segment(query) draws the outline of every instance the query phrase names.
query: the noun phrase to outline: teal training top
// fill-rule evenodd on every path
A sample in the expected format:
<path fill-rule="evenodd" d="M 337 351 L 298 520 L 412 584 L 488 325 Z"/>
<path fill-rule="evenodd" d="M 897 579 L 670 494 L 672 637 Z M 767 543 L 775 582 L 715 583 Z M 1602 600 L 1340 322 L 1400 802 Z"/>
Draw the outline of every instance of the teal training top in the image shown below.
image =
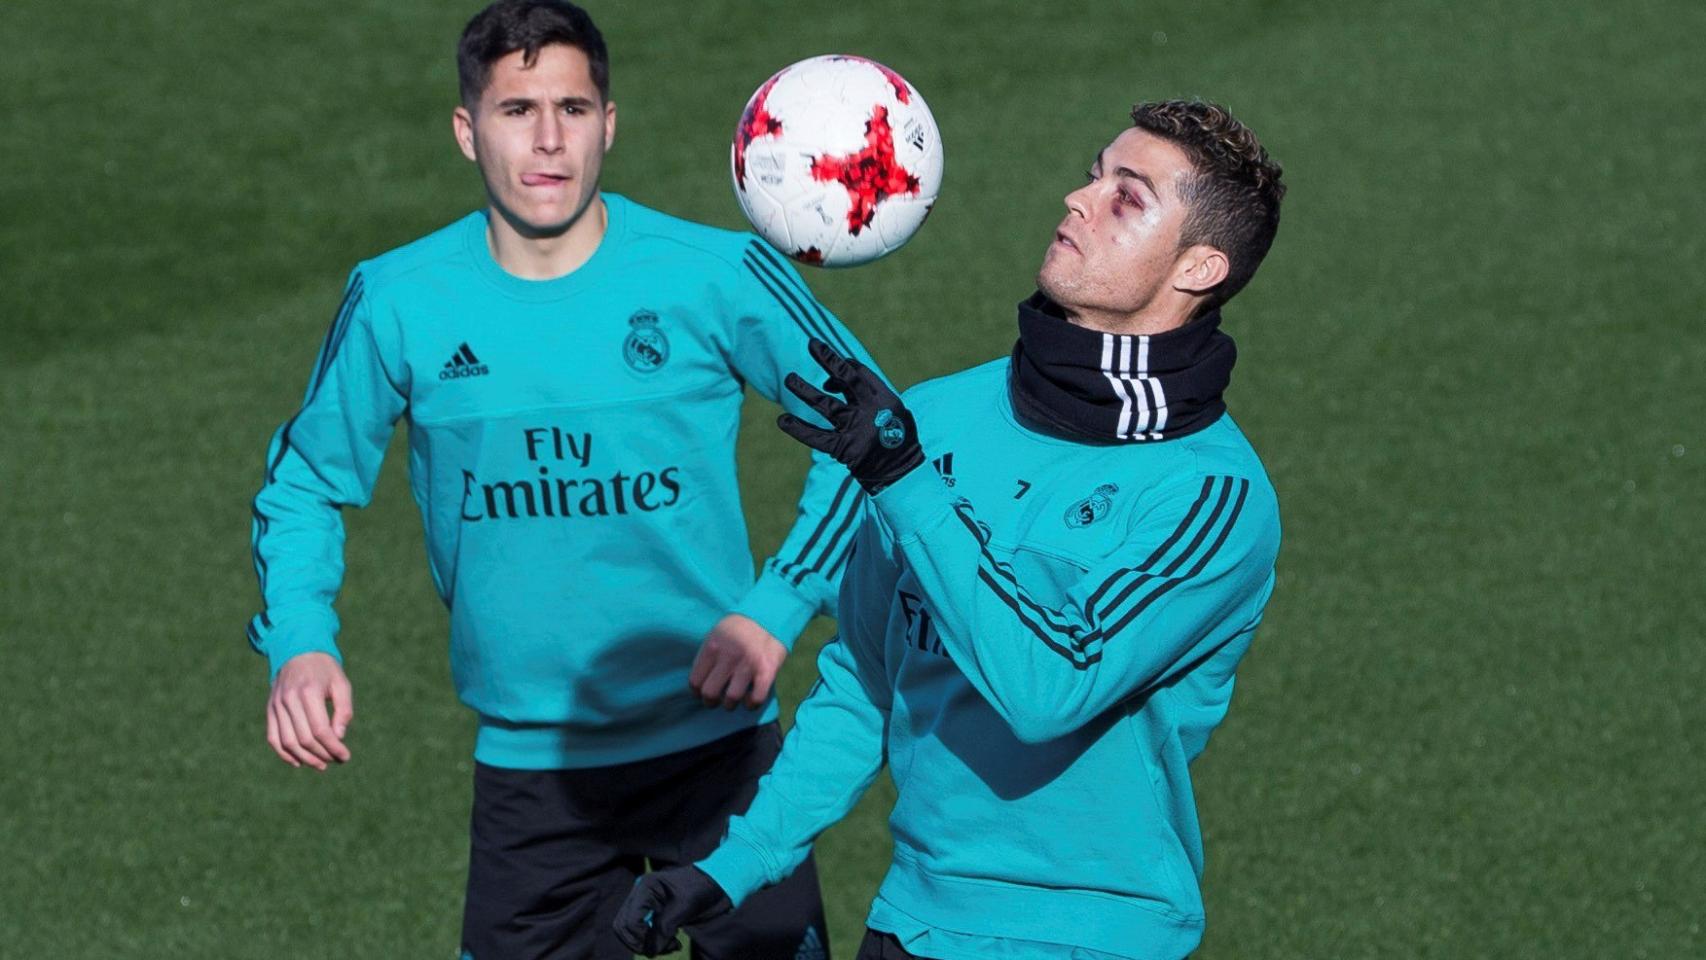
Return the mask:
<path fill-rule="evenodd" d="M 343 575 L 341 507 L 368 503 L 395 422 L 408 421 L 410 487 L 424 522 L 431 573 L 450 614 L 450 658 L 458 694 L 481 718 L 475 758 L 500 767 L 547 769 L 604 765 L 652 757 L 695 746 L 777 716 L 774 697 L 763 711 L 708 709 L 688 691 L 687 674 L 704 636 L 727 612 L 745 613 L 790 647 L 814 612 L 830 613 L 863 494 L 839 465 L 820 454 L 807 474 L 797 521 L 756 580 L 736 477 L 735 449 L 744 385 L 821 424 L 780 382 L 787 371 L 813 367 L 805 345 L 812 336 L 869 359 L 844 326 L 816 302 L 790 264 L 758 238 L 679 220 L 606 192 L 607 231 L 592 258 L 567 276 L 538 282 L 509 275 L 491 257 L 483 211 L 356 267 L 298 411 L 274 436 L 254 509 L 253 544 L 264 609 L 249 625 L 249 639 L 277 671 L 288 658 L 314 650 L 338 656 L 334 603 Z"/>
<path fill-rule="evenodd" d="M 936 471 L 919 468 L 871 500 L 842 589 L 840 635 L 820 655 L 818 682 L 749 811 L 731 822 L 725 842 L 700 865 L 737 901 L 791 873 L 819 832 L 847 813 L 887 760 L 899 793 L 891 818 L 894 857 L 867 920 L 919 955 L 948 960 L 1183 957 L 1199 943 L 1204 921 L 1199 885 L 1204 860 L 1188 769 L 1229 706 L 1235 666 L 1248 646 L 1272 589 L 1280 535 L 1276 497 L 1258 458 L 1229 415 L 1167 442 L 1102 445 L 1068 441 L 1021 424 L 1012 411 L 1005 359 L 921 385 L 905 395 Z"/>

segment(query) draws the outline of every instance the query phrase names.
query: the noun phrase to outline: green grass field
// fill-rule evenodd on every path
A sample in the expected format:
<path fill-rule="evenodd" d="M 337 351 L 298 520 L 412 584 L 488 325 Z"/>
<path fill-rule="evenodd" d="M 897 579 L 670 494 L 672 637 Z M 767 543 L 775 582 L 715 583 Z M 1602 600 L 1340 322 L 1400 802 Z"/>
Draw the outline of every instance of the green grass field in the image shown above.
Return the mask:
<path fill-rule="evenodd" d="M 910 247 L 877 266 L 809 278 L 903 385 L 1003 353 L 1064 195 L 1137 99 L 1196 94 L 1228 102 L 1285 165 L 1290 192 L 1275 253 L 1227 315 L 1242 352 L 1229 403 L 1267 461 L 1285 510 L 1280 585 L 1227 721 L 1195 769 L 1208 853 L 1209 930 L 1199 958 L 1686 958 L 1706 955 L 1705 699 L 1706 367 L 1706 203 L 1706 84 L 1685 63 L 1706 29 L 1701 3 L 1383 2 L 763 4 L 595 3 L 612 48 L 621 127 L 606 186 L 694 219 L 736 227 L 726 142 L 746 95 L 778 66 L 817 52 L 860 52 L 896 66 L 929 98 L 947 143 L 946 183 L 934 217 Z M 323 776 L 284 767 L 264 744 L 265 669 L 242 635 L 256 604 L 247 516 L 270 432 L 292 412 L 350 265 L 451 221 L 483 199 L 449 135 L 455 36 L 477 4 L 6 1 L 0 5 L 0 325 L 0 956 L 74 958 L 454 957 L 465 862 L 473 721 L 451 693 L 440 612 L 396 447 L 372 509 L 351 514 L 343 641 L 359 701 L 354 763 Z M 886 856 L 887 781 L 819 845 L 836 952 L 849 958 Z M 805 458 L 752 404 L 741 457 L 756 552 L 779 542 Z M 816 623 L 788 665 L 786 703 L 803 694 L 828 623 Z"/>

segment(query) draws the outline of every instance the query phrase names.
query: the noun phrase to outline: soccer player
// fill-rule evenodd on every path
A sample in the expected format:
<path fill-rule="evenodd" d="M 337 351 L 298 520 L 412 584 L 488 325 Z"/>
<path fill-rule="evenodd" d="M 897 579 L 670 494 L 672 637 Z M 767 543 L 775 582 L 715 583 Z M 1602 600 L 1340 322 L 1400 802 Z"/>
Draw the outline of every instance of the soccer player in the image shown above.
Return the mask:
<path fill-rule="evenodd" d="M 784 414 L 782 429 L 846 463 L 872 498 L 842 587 L 840 635 L 819 657 L 820 679 L 756 799 L 709 858 L 642 879 L 617 920 L 626 943 L 650 955 L 670 947 L 677 927 L 703 922 L 788 876 L 822 830 L 847 813 L 887 759 L 896 786 L 893 862 L 872 906 L 860 958 L 1162 960 L 1188 955 L 1203 933 L 1202 850 L 1188 768 L 1228 709 L 1235 673 L 1271 594 L 1280 535 L 1276 498 L 1261 464 L 1222 402 L 1235 357 L 1219 311 L 1252 277 L 1276 234 L 1282 173 L 1246 127 L 1217 105 L 1172 100 L 1135 106 L 1132 125 L 1101 151 L 1067 209 L 1039 270 L 1039 292 L 1018 306 L 1019 339 L 1010 356 L 912 389 L 903 401 L 861 363 L 814 344 L 832 398 L 792 375 L 787 385 L 835 427 L 830 432 Z"/>
<path fill-rule="evenodd" d="M 780 747 L 772 682 L 791 645 L 814 612 L 830 613 L 864 495 L 841 464 L 815 454 L 792 530 L 755 580 L 736 480 L 735 441 L 745 384 L 809 417 L 808 406 L 780 388 L 786 371 L 807 365 L 813 337 L 864 358 L 867 354 L 773 250 L 755 238 L 681 221 L 599 188 L 600 169 L 617 129 L 606 46 L 588 15 L 561 0 L 501 0 L 472 18 L 459 42 L 455 141 L 484 178 L 487 206 L 421 239 L 356 266 L 298 412 L 274 436 L 254 509 L 254 555 L 264 603 L 248 638 L 271 663 L 267 740 L 286 763 L 320 769 L 350 759 L 351 684 L 342 667 L 333 602 L 343 576 L 341 508 L 368 502 L 395 422 L 408 420 L 410 484 L 425 525 L 431 573 L 450 614 L 450 659 L 459 697 L 479 715 L 463 951 L 475 959 L 628 957 L 610 927 L 617 905 L 646 867 L 688 863 L 711 852 L 729 815 L 745 807 Z M 757 959 L 827 956 L 818 881 L 810 865 L 698 932 L 703 957 Z"/>

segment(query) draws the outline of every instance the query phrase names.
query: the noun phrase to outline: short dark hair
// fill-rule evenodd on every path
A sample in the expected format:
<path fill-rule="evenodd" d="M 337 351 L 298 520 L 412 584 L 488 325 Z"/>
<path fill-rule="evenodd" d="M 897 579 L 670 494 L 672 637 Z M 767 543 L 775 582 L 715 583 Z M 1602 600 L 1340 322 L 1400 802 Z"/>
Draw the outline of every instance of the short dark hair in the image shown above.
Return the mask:
<path fill-rule="evenodd" d="M 1268 251 L 1277 232 L 1281 202 L 1285 192 L 1280 165 L 1271 159 L 1254 134 L 1221 105 L 1191 99 L 1137 103 L 1130 114 L 1135 126 L 1180 146 L 1190 161 L 1194 171 L 1179 188 L 1188 210 L 1181 234 L 1181 249 L 1202 243 L 1216 248 L 1228 256 L 1228 276 L 1211 292 L 1204 309 L 1222 305 L 1247 284 Z"/>
<path fill-rule="evenodd" d="M 466 26 L 460 38 L 457 55 L 460 95 L 463 105 L 470 107 L 477 103 L 489 82 L 492 64 L 510 53 L 522 50 L 524 64 L 531 66 L 536 60 L 540 49 L 550 44 L 563 44 L 581 49 L 589 59 L 591 76 L 602 100 L 609 100 L 609 64 L 607 48 L 601 34 L 589 15 L 581 8 L 564 0 L 497 0 L 475 15 Z"/>

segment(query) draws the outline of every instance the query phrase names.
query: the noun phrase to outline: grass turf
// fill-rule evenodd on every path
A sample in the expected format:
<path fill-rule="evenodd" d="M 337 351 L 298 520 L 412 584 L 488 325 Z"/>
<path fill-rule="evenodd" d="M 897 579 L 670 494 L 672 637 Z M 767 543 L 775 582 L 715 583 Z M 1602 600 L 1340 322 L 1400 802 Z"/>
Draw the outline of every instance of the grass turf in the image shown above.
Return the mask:
<path fill-rule="evenodd" d="M 738 226 L 726 174 L 726 139 L 745 96 L 777 66 L 820 51 L 864 52 L 905 72 L 933 106 L 947 143 L 947 179 L 937 213 L 913 245 L 885 263 L 810 279 L 903 384 L 1001 353 L 1064 195 L 1137 98 L 1197 94 L 1228 102 L 1286 165 L 1291 191 L 1275 253 L 1227 315 L 1243 355 L 1229 400 L 1280 487 L 1286 527 L 1280 586 L 1228 720 L 1195 770 L 1208 849 L 1206 958 L 1695 956 L 1705 952 L 1706 826 L 1697 773 L 1706 621 L 1696 549 L 1706 530 L 1700 201 L 1706 86 L 1686 66 L 1706 8 L 1674 0 L 1634 8 L 1509 2 L 1322 3 L 1243 0 L 1226 4 L 601 4 L 622 122 L 606 185 L 682 215 Z M 356 762 L 325 777 L 285 769 L 263 745 L 264 670 L 241 637 L 256 600 L 247 554 L 248 507 L 269 432 L 291 412 L 350 264 L 450 221 L 482 198 L 448 136 L 454 36 L 475 6 L 308 2 L 281 7 L 108 0 L 100 14 L 40 0 L 0 6 L 0 98 L 9 132 L 0 142 L 0 485 L 5 549 L 0 552 L 0 955 L 91 957 L 454 956 L 463 871 L 472 723 L 450 693 L 443 629 L 395 450 L 372 509 L 351 514 L 344 639 L 359 702 Z M 849 957 L 886 854 L 887 782 L 819 845 L 836 952 Z M 753 404 L 740 453 L 756 551 L 779 542 L 804 459 Z M 823 622 L 803 640 L 781 684 L 790 705 L 808 686 Z"/>

